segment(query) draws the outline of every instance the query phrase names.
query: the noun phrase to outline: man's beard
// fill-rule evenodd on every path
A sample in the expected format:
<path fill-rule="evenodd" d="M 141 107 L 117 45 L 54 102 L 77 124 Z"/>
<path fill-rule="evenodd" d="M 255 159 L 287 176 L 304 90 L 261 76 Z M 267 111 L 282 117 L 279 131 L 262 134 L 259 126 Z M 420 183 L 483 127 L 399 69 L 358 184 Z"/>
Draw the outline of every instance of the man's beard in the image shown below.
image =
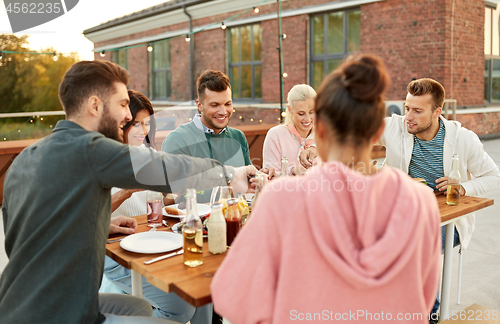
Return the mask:
<path fill-rule="evenodd" d="M 423 127 L 419 127 L 416 129 L 412 131 L 409 128 L 407 124 L 407 129 L 408 133 L 415 135 L 419 134 L 428 130 L 429 130 L 432 125 L 432 119 L 431 119 L 428 125 Z"/>
<path fill-rule="evenodd" d="M 123 143 L 123 135 L 119 132 L 116 121 L 110 116 L 108 108 L 106 104 L 104 106 L 104 111 L 98 127 L 98 132 L 111 139 L 113 139 L 121 143 Z"/>

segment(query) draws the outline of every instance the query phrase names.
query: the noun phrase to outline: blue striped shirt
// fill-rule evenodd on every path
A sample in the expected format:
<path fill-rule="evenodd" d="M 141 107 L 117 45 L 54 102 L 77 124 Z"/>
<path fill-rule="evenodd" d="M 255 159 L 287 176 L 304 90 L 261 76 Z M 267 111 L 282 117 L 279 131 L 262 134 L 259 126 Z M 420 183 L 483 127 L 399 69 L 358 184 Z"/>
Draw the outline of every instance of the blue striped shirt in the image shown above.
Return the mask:
<path fill-rule="evenodd" d="M 435 180 L 444 176 L 443 163 L 443 151 L 445 132 L 445 127 L 441 120 L 439 120 L 440 126 L 438 133 L 432 140 L 427 141 L 419 139 L 415 134 L 414 137 L 414 143 L 412 155 L 409 167 L 409 175 L 413 178 L 424 178 L 429 186 L 436 191 L 436 184 Z"/>

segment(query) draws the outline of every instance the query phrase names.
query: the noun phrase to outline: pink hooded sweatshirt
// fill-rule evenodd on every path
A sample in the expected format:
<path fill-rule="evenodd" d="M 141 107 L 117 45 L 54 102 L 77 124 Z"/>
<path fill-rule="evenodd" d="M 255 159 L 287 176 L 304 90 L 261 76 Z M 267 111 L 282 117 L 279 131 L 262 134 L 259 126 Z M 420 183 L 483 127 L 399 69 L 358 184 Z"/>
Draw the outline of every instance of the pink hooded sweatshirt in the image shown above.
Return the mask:
<path fill-rule="evenodd" d="M 435 301 L 439 279 L 441 238 L 439 209 L 434 194 L 399 170 L 385 167 L 376 175 L 367 176 L 354 172 L 341 163 L 329 162 L 304 177 L 278 179 L 270 182 L 257 202 L 250 219 L 237 237 L 212 282 L 211 289 L 215 310 L 234 324 L 251 323 L 295 323 L 299 321 L 317 322 L 330 321 L 380 322 L 387 320 L 401 322 L 428 323 L 428 313 Z"/>

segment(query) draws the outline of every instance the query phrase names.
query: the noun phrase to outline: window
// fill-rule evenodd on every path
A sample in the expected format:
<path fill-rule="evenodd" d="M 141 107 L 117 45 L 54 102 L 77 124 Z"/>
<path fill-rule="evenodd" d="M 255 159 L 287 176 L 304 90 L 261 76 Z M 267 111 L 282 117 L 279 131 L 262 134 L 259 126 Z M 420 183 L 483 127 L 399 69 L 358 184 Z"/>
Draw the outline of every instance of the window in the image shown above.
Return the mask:
<path fill-rule="evenodd" d="M 127 70 L 128 70 L 128 53 L 127 49 L 121 49 L 119 50 L 111 52 L 113 53 L 113 59 L 112 57 L 113 62 L 117 64 Z"/>
<path fill-rule="evenodd" d="M 311 81 L 313 88 L 318 89 L 324 77 L 342 63 L 349 54 L 360 51 L 360 9 L 353 10 L 334 12 L 317 15 L 311 17 Z"/>
<path fill-rule="evenodd" d="M 261 52 L 262 34 L 260 24 L 253 24 L 229 29 L 228 34 L 229 72 L 229 76 L 231 83 L 233 99 L 240 100 L 257 100 L 262 98 L 261 73 Z"/>
<path fill-rule="evenodd" d="M 499 12 L 496 8 L 486 7 L 485 10 L 485 27 L 484 31 L 485 39 L 485 49 L 484 47 L 485 59 L 484 86 L 484 100 L 485 104 L 498 103 L 500 102 L 500 44 L 499 21 Z"/>
<path fill-rule="evenodd" d="M 171 94 L 171 78 L 170 55 L 170 47 L 169 40 L 166 40 L 152 44 L 153 50 L 150 54 L 151 70 L 152 100 L 164 99 L 169 99 Z"/>

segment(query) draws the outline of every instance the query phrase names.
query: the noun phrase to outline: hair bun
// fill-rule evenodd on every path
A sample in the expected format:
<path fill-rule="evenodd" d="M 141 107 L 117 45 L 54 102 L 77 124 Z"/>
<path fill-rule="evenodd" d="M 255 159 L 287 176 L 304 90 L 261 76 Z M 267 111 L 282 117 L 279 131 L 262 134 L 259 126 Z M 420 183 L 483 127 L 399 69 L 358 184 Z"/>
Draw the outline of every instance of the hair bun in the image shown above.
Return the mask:
<path fill-rule="evenodd" d="M 382 95 L 388 86 L 390 81 L 390 78 L 385 69 L 383 62 L 376 56 L 366 54 L 358 58 L 359 57 L 348 58 L 345 64 L 341 66 L 340 75 L 341 73 L 341 83 L 349 92 L 353 99 L 365 102 L 372 102 L 382 100 Z"/>

